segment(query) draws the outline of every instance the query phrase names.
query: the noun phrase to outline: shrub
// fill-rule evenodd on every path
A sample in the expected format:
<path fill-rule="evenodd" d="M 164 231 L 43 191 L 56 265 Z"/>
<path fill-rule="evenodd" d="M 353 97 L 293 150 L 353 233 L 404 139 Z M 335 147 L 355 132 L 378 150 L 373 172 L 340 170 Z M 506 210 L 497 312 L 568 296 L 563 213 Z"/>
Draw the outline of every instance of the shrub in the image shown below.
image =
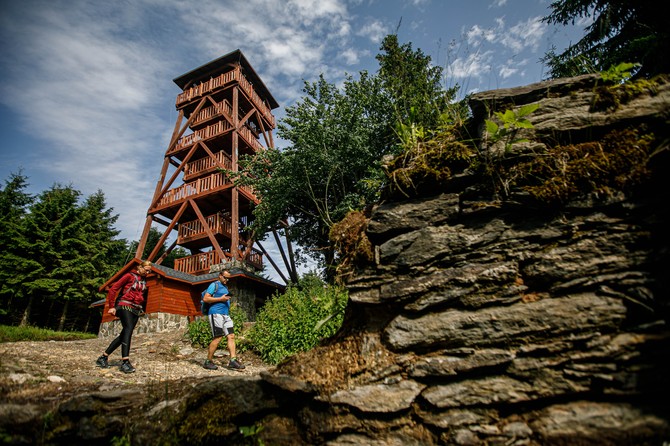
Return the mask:
<path fill-rule="evenodd" d="M 263 360 L 272 364 L 277 364 L 286 357 L 297 352 L 309 350 L 318 344 L 321 339 L 332 336 L 341 326 L 348 297 L 346 290 L 341 287 L 326 285 L 314 275 L 308 275 L 296 286 L 290 286 L 283 295 L 276 295 L 269 300 L 258 313 L 256 321 L 252 328 L 246 333 L 246 337 L 252 348 L 257 351 Z"/>
<path fill-rule="evenodd" d="M 211 330 L 208 321 L 207 317 L 203 317 L 196 320 L 188 325 L 188 336 L 192 345 L 195 345 L 206 348 L 212 340 Z M 234 326 L 234 332 L 236 336 L 240 335 L 248 319 L 245 311 L 239 306 L 233 303 L 230 308 L 230 315 L 233 320 Z M 226 342 L 221 342 L 218 348 L 227 348 Z"/>

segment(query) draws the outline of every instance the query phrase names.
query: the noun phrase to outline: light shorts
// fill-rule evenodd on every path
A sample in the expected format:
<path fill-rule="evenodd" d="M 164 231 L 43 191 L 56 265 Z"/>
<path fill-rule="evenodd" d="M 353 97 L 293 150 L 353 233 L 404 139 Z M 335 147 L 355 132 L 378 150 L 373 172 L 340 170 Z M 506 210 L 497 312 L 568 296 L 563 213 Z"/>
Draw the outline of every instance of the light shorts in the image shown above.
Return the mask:
<path fill-rule="evenodd" d="M 208 317 L 211 330 L 213 338 L 227 336 L 234 333 L 233 328 L 233 321 L 229 315 L 217 314 L 209 314 Z"/>

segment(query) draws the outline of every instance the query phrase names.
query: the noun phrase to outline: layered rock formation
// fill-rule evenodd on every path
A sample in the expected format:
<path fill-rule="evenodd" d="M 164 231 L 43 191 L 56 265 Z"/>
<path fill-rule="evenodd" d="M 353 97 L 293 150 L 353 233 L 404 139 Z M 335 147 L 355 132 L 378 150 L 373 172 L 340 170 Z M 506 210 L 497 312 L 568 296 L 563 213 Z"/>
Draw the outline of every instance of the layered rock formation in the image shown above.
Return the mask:
<path fill-rule="evenodd" d="M 635 135 L 653 134 L 645 174 L 633 185 L 591 189 L 569 195 L 559 203 L 545 204 L 511 181 L 502 197 L 481 183 L 481 174 L 468 171 L 455 173 L 450 181 L 418 191 L 410 198 L 383 203 L 373 211 L 366 233 L 374 249 L 374 262 L 359 267 L 348 284 L 350 299 L 344 325 L 336 337 L 313 351 L 296 356 L 257 379 L 215 379 L 199 385 L 182 398 L 145 406 L 148 413 L 125 427 L 133 444 L 246 441 L 250 444 L 431 445 L 661 444 L 670 440 L 669 378 L 668 281 L 668 121 L 670 110 L 670 85 L 662 80 L 619 97 L 615 91 L 605 104 L 597 76 L 587 76 L 477 94 L 471 99 L 474 126 L 480 133 L 492 112 L 538 103 L 538 109 L 528 117 L 533 126 L 522 131 L 529 142 L 513 143 L 505 167 L 546 155 L 553 146 L 599 141 L 614 129 L 637 129 Z M 72 403 L 63 405 L 56 416 L 64 427 L 46 436 L 52 442 L 75 441 L 83 435 L 96 414 Z M 104 395 L 88 395 L 84 406 L 93 407 Z M 115 419 L 114 413 L 97 418 L 98 424 Z M 636 150 L 636 140 L 630 140 L 630 151 Z"/>

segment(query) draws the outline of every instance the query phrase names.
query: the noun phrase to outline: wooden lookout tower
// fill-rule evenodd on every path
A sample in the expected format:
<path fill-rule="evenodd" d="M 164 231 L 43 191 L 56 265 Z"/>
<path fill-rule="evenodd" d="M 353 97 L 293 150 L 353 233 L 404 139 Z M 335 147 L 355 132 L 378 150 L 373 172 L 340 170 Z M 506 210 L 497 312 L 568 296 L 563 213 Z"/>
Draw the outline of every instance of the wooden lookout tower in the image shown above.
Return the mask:
<path fill-rule="evenodd" d="M 274 146 L 272 132 L 276 125 L 272 111 L 278 104 L 240 50 L 236 50 L 178 77 L 173 80 L 183 91 L 176 98 L 177 118 L 147 215 L 135 256 L 135 262 L 142 257 L 152 225 L 156 223 L 165 226 L 163 235 L 147 258 L 159 266 L 166 255 L 179 245 L 191 254 L 176 260 L 173 269 L 158 267 L 148 279 L 151 291 L 153 279 L 161 283 L 153 289 L 165 292 L 150 292 L 146 313 L 161 311 L 190 317 L 199 313 L 200 292 L 216 275 L 212 270 L 223 264 L 238 273 L 232 287 L 243 288 L 262 284 L 263 293 L 274 288 L 254 273 L 263 269 L 263 253 L 254 249 L 248 226 L 253 222 L 252 208 L 258 201 L 251 188 L 234 186 L 230 173 L 238 172 L 238 161 L 243 154 L 251 154 Z M 160 249 L 171 235 L 175 240 L 162 257 L 157 258 Z M 122 273 L 133 267 L 132 262 L 100 288 L 105 290 Z M 104 309 L 102 323 L 112 319 Z"/>
<path fill-rule="evenodd" d="M 175 99 L 178 115 L 173 134 L 165 154 L 163 166 L 152 201 L 149 207 L 143 233 L 137 248 L 136 257 L 141 258 L 152 223 L 156 222 L 167 226 L 163 237 L 148 259 L 160 263 L 161 259 L 154 259 L 159 249 L 173 230 L 178 232 L 175 244 L 191 251 L 192 255 L 176 260 L 175 270 L 195 275 L 209 272 L 211 266 L 230 259 L 242 261 L 258 270 L 262 269 L 262 253 L 253 249 L 253 243 L 246 228 L 252 221 L 252 205 L 258 201 L 251 189 L 234 185 L 226 171 L 238 172 L 238 157 L 273 146 L 272 131 L 275 127 L 275 119 L 271 110 L 279 106 L 240 50 L 236 50 L 173 80 L 184 91 Z"/>

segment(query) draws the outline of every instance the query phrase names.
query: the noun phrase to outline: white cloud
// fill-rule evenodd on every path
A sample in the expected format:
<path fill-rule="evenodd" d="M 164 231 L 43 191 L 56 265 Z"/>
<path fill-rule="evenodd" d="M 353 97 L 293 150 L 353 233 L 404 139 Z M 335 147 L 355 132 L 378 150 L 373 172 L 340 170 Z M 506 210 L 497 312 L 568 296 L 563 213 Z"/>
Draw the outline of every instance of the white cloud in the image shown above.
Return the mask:
<path fill-rule="evenodd" d="M 351 48 L 349 48 L 344 50 L 341 54 L 341 56 L 344 60 L 347 65 L 354 65 L 358 63 L 359 62 L 359 58 L 358 54 L 355 49 Z"/>
<path fill-rule="evenodd" d="M 493 51 L 471 53 L 464 58 L 460 57 L 447 66 L 446 72 L 448 76 L 458 80 L 473 78 L 479 78 L 490 72 L 491 68 L 491 59 Z"/>
<path fill-rule="evenodd" d="M 371 41 L 375 43 L 380 43 L 383 38 L 388 34 L 387 27 L 380 21 L 376 19 L 373 19 L 362 26 L 356 33 L 356 35 L 367 38 Z"/>
<path fill-rule="evenodd" d="M 513 26 L 501 35 L 501 43 L 514 51 L 519 52 L 528 49 L 536 51 L 539 45 L 542 40 L 547 28 L 546 24 L 541 22 L 541 17 L 532 17 Z"/>

